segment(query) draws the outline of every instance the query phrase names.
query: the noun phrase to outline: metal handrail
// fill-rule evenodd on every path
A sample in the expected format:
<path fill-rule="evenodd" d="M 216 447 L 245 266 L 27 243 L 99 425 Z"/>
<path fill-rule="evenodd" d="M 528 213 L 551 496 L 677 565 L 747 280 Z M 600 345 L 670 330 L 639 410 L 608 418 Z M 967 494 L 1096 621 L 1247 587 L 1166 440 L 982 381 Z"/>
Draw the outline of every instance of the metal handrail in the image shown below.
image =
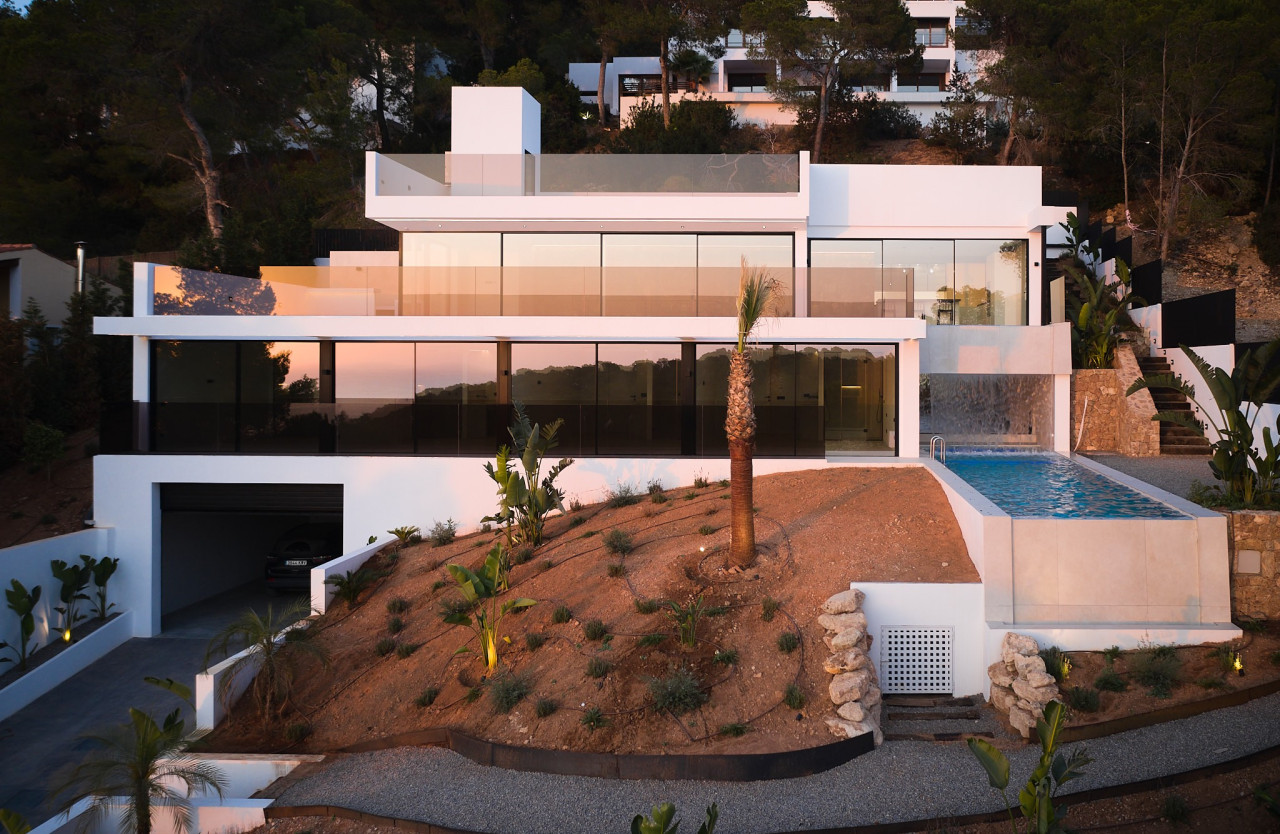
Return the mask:
<path fill-rule="evenodd" d="M 935 447 L 940 453 L 940 461 L 944 466 L 946 462 L 946 442 L 944 437 L 940 435 L 933 435 L 930 440 L 929 454 L 931 459 L 934 459 L 935 453 Z"/>

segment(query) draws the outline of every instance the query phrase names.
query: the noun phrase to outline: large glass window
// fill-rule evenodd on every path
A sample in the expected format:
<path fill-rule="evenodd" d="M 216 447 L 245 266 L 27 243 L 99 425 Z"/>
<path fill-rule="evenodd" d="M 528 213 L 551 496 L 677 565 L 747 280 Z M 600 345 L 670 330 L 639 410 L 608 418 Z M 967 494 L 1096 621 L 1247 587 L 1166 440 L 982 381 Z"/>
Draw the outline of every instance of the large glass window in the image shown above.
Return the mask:
<path fill-rule="evenodd" d="M 774 315 L 787 316 L 793 315 L 793 237 L 789 235 L 725 235 L 698 235 L 698 295 L 697 316 L 734 316 L 743 260 L 751 267 L 766 269 L 780 284 Z"/>
<path fill-rule="evenodd" d="M 605 234 L 602 243 L 603 271 L 603 314 L 608 316 L 697 316 L 696 297 L 698 268 L 697 239 L 694 235 L 666 234 Z"/>
<path fill-rule="evenodd" d="M 955 245 L 956 266 L 955 279 L 956 301 L 956 324 L 1018 325 L 1026 324 L 1026 310 L 1027 242 L 1023 240 L 956 240 Z"/>
<path fill-rule="evenodd" d="M 239 370 L 240 423 L 239 428 L 241 451 L 313 453 L 319 451 L 319 443 L 328 419 L 327 406 L 319 405 L 319 343 L 241 342 Z"/>
<path fill-rule="evenodd" d="M 213 452 L 234 452 L 236 448 L 237 394 L 236 360 L 238 343 L 215 341 L 155 341 L 153 356 L 153 403 L 154 417 L 153 449 L 163 452 L 205 451 Z"/>
<path fill-rule="evenodd" d="M 412 453 L 412 408 L 415 380 L 413 343 L 338 342 L 335 346 L 335 386 L 337 422 L 337 448 L 340 453 Z"/>
<path fill-rule="evenodd" d="M 877 240 L 815 240 L 811 242 L 810 263 L 810 315 L 816 317 L 912 317 L 912 288 L 907 280 L 911 273 L 901 268 L 884 269 L 884 242 Z"/>
<path fill-rule="evenodd" d="M 948 42 L 948 20 L 943 18 L 935 19 L 915 19 L 915 39 L 917 44 L 927 47 L 939 47 L 946 46 Z"/>
<path fill-rule="evenodd" d="M 679 398 L 680 345 L 599 344 L 598 349 L 598 421 L 597 446 L 600 454 L 679 454 L 681 443 L 681 420 Z"/>
<path fill-rule="evenodd" d="M 403 285 L 403 309 L 400 315 L 500 315 L 502 264 L 501 234 L 497 233 L 411 233 L 402 236 Z"/>
<path fill-rule="evenodd" d="M 890 454 L 896 450 L 897 386 L 896 349 L 889 345 L 826 345 L 799 347 L 799 393 L 802 408 L 797 411 L 807 432 L 812 423 L 811 410 L 818 411 L 821 448 L 830 453 Z"/>
<path fill-rule="evenodd" d="M 505 234 L 503 238 L 503 315 L 569 316 L 600 316 L 600 291 L 601 237 L 597 234 Z"/>
<path fill-rule="evenodd" d="M 797 453 L 796 406 L 796 353 L 793 345 L 771 344 L 749 348 L 754 376 L 753 391 L 757 424 L 756 451 L 766 455 L 792 455 Z M 735 348 L 729 345 L 698 345 L 696 352 L 695 382 L 696 386 L 698 454 L 726 454 L 728 446 L 723 426 L 727 415 L 727 389 L 730 355 Z"/>
<path fill-rule="evenodd" d="M 884 245 L 884 259 L 887 272 L 892 273 L 885 279 L 913 289 L 915 314 L 934 324 L 955 324 L 955 299 L 953 275 L 954 255 L 954 240 L 885 240 Z"/>
<path fill-rule="evenodd" d="M 517 343 L 511 345 L 511 401 L 525 404 L 530 420 L 545 425 L 556 419 L 564 419 L 564 424 L 559 435 L 558 455 L 592 454 L 595 442 L 594 434 L 596 394 L 596 344 L 555 344 Z"/>
<path fill-rule="evenodd" d="M 487 453 L 496 448 L 504 429 L 505 411 L 498 406 L 497 343 L 420 343 L 415 346 L 414 427 L 416 451 L 421 454 L 444 454 Z"/>

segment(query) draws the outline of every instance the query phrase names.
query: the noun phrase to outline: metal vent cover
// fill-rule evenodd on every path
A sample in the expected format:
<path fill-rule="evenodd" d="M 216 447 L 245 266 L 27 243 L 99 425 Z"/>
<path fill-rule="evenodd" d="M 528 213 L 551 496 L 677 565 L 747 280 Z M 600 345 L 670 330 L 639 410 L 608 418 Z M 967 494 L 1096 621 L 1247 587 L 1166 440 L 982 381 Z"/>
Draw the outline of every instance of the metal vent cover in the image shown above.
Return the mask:
<path fill-rule="evenodd" d="M 953 629 L 949 627 L 909 626 L 882 626 L 880 641 L 880 663 L 879 674 L 881 691 L 887 694 L 927 693 L 952 693 L 953 641 Z"/>

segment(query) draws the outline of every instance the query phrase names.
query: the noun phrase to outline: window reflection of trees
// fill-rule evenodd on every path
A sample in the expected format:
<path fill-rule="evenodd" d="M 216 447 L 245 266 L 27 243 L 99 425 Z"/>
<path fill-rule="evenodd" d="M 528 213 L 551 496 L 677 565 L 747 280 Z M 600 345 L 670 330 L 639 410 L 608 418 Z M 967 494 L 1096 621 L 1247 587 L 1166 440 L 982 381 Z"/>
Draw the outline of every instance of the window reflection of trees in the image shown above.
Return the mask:
<path fill-rule="evenodd" d="M 270 284 L 257 279 L 176 267 L 156 267 L 157 280 L 163 269 L 177 274 L 176 292 L 170 293 L 157 290 L 154 297 L 154 312 L 158 315 L 273 315 L 277 305 L 276 295 Z"/>

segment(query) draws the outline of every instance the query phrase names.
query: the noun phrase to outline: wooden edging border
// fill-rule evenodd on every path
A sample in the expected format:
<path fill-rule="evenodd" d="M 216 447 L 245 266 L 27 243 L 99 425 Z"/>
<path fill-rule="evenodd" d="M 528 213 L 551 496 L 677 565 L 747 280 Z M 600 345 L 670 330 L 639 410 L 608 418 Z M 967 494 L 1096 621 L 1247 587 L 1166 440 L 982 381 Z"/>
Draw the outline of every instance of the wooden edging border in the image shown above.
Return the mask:
<path fill-rule="evenodd" d="M 1256 699 L 1280 692 L 1280 678 L 1259 685 L 1214 696 L 1201 700 L 1159 709 L 1148 712 L 1095 723 L 1064 727 L 1060 734 L 1061 744 L 1088 740 L 1186 718 L 1214 710 L 1242 705 Z"/>
<path fill-rule="evenodd" d="M 399 747 L 420 746 L 446 747 L 476 763 L 515 771 L 628 780 L 686 780 L 743 782 L 804 777 L 832 769 L 874 749 L 872 734 L 868 733 L 816 747 L 772 753 L 707 755 L 631 755 L 566 751 L 510 745 L 486 741 L 449 728 L 435 728 L 383 737 L 342 748 L 340 753 L 360 753 Z"/>
<path fill-rule="evenodd" d="M 1280 744 L 1239 758 L 1174 774 L 1069 794 L 1059 798 L 1060 805 L 1070 806 L 1165 788 L 1226 774 L 1280 757 Z M 308 817 L 335 817 L 425 834 L 481 834 L 474 831 L 363 812 L 336 805 L 277 806 L 273 805 L 264 809 L 266 820 Z M 958 816 L 920 819 L 902 822 L 818 829 L 805 829 L 805 834 L 906 834 L 949 827 L 1004 822 L 1008 814 L 1001 810 Z M 776 834 L 799 834 L 789 830 Z"/>

